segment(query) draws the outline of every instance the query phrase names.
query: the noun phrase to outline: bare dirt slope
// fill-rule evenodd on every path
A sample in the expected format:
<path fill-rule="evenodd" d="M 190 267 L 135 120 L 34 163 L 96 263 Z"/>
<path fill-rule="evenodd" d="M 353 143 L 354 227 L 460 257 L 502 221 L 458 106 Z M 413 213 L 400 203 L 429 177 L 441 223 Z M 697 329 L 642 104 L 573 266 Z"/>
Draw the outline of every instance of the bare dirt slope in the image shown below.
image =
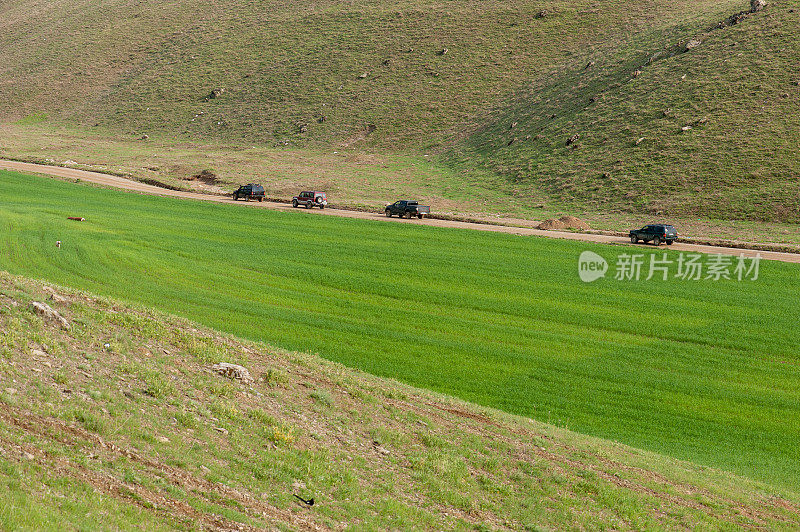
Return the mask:
<path fill-rule="evenodd" d="M 167 189 L 107 174 L 67 168 L 12 161 L 0 160 L 0 168 L 25 172 L 43 174 L 71 180 L 77 180 L 149 194 L 188 199 L 234 204 L 252 207 L 282 210 L 294 210 L 288 203 L 233 201 L 231 197 Z M 328 208 L 324 210 L 312 209 L 315 214 L 328 215 L 371 220 L 382 220 L 400 223 L 412 223 L 431 226 L 468 229 L 553 238 L 612 244 L 624 244 L 628 242 L 627 238 L 613 235 L 544 230 L 528 227 L 517 227 L 432 218 L 420 220 L 402 220 L 395 218 L 387 218 L 380 214 L 369 212 Z M 795 263 L 800 263 L 800 254 L 784 252 L 687 243 L 675 243 L 670 249 L 697 253 L 743 255 L 752 257 L 758 254 L 764 259 Z"/>

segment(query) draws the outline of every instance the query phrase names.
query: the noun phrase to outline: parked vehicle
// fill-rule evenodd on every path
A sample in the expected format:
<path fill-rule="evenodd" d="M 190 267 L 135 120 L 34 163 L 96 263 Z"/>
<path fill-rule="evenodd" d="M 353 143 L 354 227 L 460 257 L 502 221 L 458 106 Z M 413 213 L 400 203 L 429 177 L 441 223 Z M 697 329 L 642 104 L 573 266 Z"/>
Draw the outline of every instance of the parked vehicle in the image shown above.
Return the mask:
<path fill-rule="evenodd" d="M 388 218 L 394 215 L 401 217 L 411 218 L 415 216 L 420 219 L 430 214 L 430 206 L 419 205 L 417 201 L 402 200 L 386 206 L 385 210 L 385 214 Z"/>
<path fill-rule="evenodd" d="M 315 206 L 319 207 L 320 209 L 324 209 L 327 204 L 326 193 L 318 191 L 304 191 L 292 199 L 292 206 L 296 208 L 301 205 L 307 208 L 311 208 Z"/>
<path fill-rule="evenodd" d="M 634 230 L 630 231 L 630 242 L 635 244 L 639 241 L 650 242 L 657 246 L 665 242 L 668 245 L 672 245 L 675 240 L 679 237 L 676 230 L 672 225 L 662 224 L 646 225 L 638 230 Z"/>
<path fill-rule="evenodd" d="M 243 198 L 248 201 L 251 199 L 255 199 L 260 202 L 264 200 L 265 194 L 264 188 L 259 184 L 251 184 L 253 183 L 241 186 L 233 193 L 233 200 L 237 200 Z"/>

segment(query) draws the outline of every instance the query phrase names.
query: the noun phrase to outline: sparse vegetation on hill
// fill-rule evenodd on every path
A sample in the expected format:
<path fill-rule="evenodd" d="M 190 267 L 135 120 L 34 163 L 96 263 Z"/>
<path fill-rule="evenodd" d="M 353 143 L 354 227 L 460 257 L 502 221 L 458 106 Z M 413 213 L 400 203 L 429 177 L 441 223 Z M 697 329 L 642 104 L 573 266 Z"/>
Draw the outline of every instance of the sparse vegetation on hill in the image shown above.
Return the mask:
<path fill-rule="evenodd" d="M 742 18 L 732 26 L 726 16 L 736 14 L 743 5 L 722 3 L 707 12 L 700 9 L 697 18 L 688 23 L 641 33 L 612 53 L 593 56 L 590 63 L 577 63 L 533 84 L 496 111 L 490 123 L 450 151 L 449 156 L 467 169 L 479 161 L 508 179 L 518 191 L 546 192 L 563 201 L 576 201 L 592 209 L 616 208 L 659 216 L 706 216 L 800 223 L 800 157 L 796 154 L 800 143 L 800 68 L 795 60 L 800 54 L 800 2 L 771 1 L 768 8 Z"/>
<path fill-rule="evenodd" d="M 535 218 L 537 205 L 577 211 L 614 211 L 662 216 L 694 216 L 798 222 L 797 147 L 800 128 L 797 56 L 800 7 L 795 0 L 776 0 L 732 26 L 715 30 L 717 24 L 750 7 L 745 0 L 682 2 L 647 0 L 595 2 L 580 0 L 462 2 L 440 0 L 297 3 L 191 0 L 170 3 L 110 1 L 99 11 L 92 2 L 50 2 L 46 10 L 30 0 L 15 0 L 0 7 L 0 68 L 3 74 L 0 111 L 15 133 L 0 133 L 0 154 L 31 157 L 28 146 L 35 144 L 38 159 L 58 153 L 78 162 L 110 165 L 129 158 L 130 150 L 112 139 L 143 139 L 139 167 L 186 141 L 224 143 L 242 154 L 242 164 L 269 179 L 272 166 L 244 153 L 251 146 L 313 150 L 299 157 L 321 158 L 317 150 L 325 150 L 324 177 L 306 178 L 363 193 L 364 183 L 335 173 L 337 149 L 365 157 L 360 165 L 386 191 L 398 182 L 417 193 L 441 196 L 444 203 L 468 187 L 477 206 L 487 202 L 487 209 Z M 443 167 L 431 173 L 443 180 L 408 179 L 384 168 L 384 156 L 431 157 L 422 164 Z M 77 146 L 47 154 L 59 134 L 110 139 L 111 144 L 88 155 Z M 158 178 L 181 179 L 185 171 L 163 164 Z M 206 157 L 196 156 L 186 171 L 195 173 L 210 166 Z M 239 180 L 235 167 L 223 179 Z"/>
<path fill-rule="evenodd" d="M 659 19 L 688 18 L 674 2 L 609 0 L 601 6 L 590 0 L 545 0 L 540 3 L 521 1 L 406 0 L 391 3 L 381 0 L 303 2 L 183 0 L 166 4 L 153 0 L 132 3 L 112 0 L 99 9 L 90 1 L 49 3 L 47 10 L 35 9 L 31 0 L 17 0 L 1 8 L 4 84 L 0 106 L 12 120 L 29 120 L 34 117 L 161 137 L 172 135 L 251 142 L 306 144 L 310 142 L 351 145 L 359 142 L 395 148 L 435 146 L 463 129 L 502 97 L 536 77 L 549 73 L 576 53 L 609 48 L 611 40 L 622 41 Z M 702 0 L 698 9 L 719 3 Z"/>
<path fill-rule="evenodd" d="M 786 528 L 800 527 L 799 496 L 735 476 L 483 408 L 356 372 L 312 355 L 288 352 L 244 341 L 153 311 L 0 273 L 0 413 L 0 527 L 7 529 L 111 528 L 182 529 L 337 529 L 344 524 L 361 529 L 437 529 L 460 530 L 513 529 Z M 231 361 L 246 365 L 256 382 L 248 384 L 216 373 L 214 363 Z M 31 301 L 46 301 L 70 323 L 68 330 L 31 313 Z M 302 505 L 293 495 L 315 500 L 313 506 Z"/>

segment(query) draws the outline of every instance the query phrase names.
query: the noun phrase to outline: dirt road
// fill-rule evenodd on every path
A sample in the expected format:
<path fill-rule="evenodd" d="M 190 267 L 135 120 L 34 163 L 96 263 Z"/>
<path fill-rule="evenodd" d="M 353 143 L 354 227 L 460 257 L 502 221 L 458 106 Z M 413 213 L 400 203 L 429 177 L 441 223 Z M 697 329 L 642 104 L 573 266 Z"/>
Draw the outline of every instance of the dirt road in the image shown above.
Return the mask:
<path fill-rule="evenodd" d="M 111 175 L 68 168 L 0 160 L 0 169 L 4 169 L 53 176 L 71 180 L 79 180 L 148 194 L 244 206 L 255 208 L 265 208 L 277 210 L 293 210 L 290 204 L 273 202 L 235 202 L 229 197 L 211 195 L 193 192 L 170 190 Z M 544 230 L 438 219 L 409 220 L 394 218 L 387 218 L 381 214 L 329 208 L 324 210 L 312 209 L 313 214 L 412 224 L 466 229 L 552 238 L 611 244 L 622 244 L 629 243 L 627 238 L 607 235 Z M 774 251 L 764 251 L 685 243 L 676 243 L 669 249 L 696 253 L 742 255 L 749 257 L 760 255 L 762 259 L 794 263 L 800 263 L 800 254 Z"/>

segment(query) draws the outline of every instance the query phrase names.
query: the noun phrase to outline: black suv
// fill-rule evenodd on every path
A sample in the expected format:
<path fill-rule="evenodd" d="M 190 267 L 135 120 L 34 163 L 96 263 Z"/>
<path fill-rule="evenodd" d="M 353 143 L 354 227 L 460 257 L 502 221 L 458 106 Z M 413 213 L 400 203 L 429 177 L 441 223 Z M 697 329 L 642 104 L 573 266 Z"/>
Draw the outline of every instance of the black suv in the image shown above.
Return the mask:
<path fill-rule="evenodd" d="M 256 199 L 260 202 L 264 200 L 265 194 L 264 188 L 259 184 L 251 184 L 253 183 L 241 186 L 233 193 L 233 200 L 237 200 L 241 198 L 244 198 L 249 201 L 251 199 Z"/>
<path fill-rule="evenodd" d="M 665 224 L 654 224 L 645 226 L 638 230 L 634 230 L 630 231 L 630 242 L 636 244 L 640 240 L 647 242 L 651 242 L 657 246 L 665 242 L 670 246 L 678 237 L 676 229 L 673 226 Z"/>

